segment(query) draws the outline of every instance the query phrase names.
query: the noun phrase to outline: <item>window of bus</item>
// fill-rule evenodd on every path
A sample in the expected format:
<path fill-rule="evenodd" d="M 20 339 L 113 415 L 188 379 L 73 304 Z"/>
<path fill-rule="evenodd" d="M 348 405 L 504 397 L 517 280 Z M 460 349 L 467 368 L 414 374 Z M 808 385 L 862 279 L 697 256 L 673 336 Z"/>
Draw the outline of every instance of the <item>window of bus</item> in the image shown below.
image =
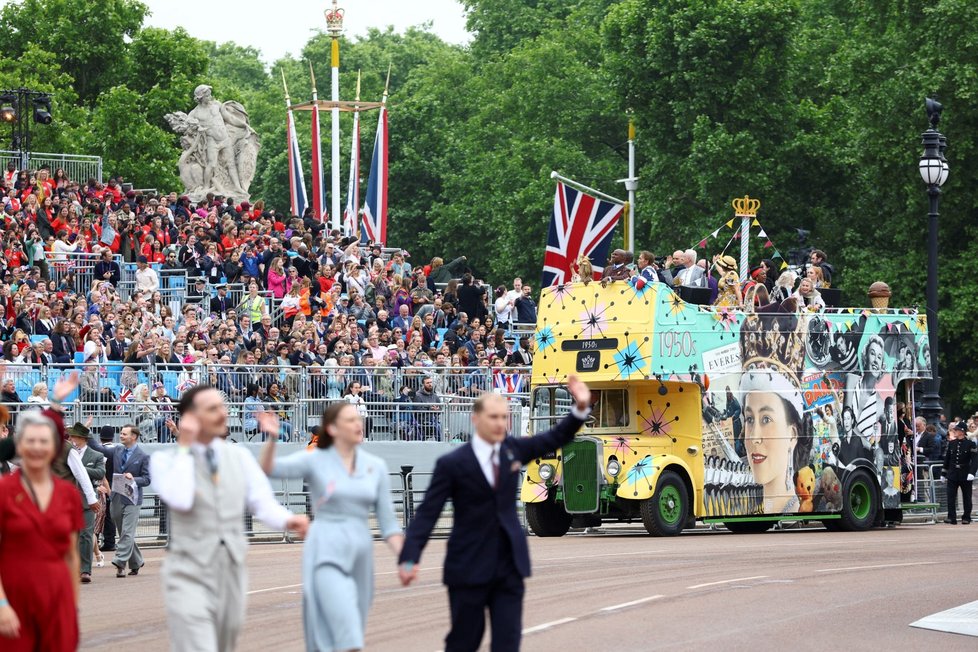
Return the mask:
<path fill-rule="evenodd" d="M 557 421 L 570 411 L 572 403 L 571 397 L 564 387 L 537 387 L 533 392 L 532 401 L 532 434 L 539 434 L 553 427 Z"/>
<path fill-rule="evenodd" d="M 586 427 L 593 428 L 617 428 L 629 426 L 628 394 L 627 389 L 600 389 L 592 391 L 592 407 L 591 420 Z"/>

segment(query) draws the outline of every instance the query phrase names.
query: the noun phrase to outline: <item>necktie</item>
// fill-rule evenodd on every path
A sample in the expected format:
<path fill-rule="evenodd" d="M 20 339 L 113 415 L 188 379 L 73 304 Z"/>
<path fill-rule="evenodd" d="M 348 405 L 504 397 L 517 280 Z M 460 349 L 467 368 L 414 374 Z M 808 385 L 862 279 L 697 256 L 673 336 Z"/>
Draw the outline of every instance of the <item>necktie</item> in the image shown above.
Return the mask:
<path fill-rule="evenodd" d="M 128 461 L 131 451 L 131 450 L 127 448 L 123 450 L 122 461 L 122 466 L 125 467 Z"/>
<path fill-rule="evenodd" d="M 491 460 L 493 472 L 493 488 L 496 488 L 498 486 L 499 478 L 499 468 L 498 449 L 494 448 L 491 456 Z"/>
<path fill-rule="evenodd" d="M 213 448 L 208 447 L 205 452 L 205 457 L 210 473 L 213 478 L 217 476 L 217 463 L 216 456 L 215 452 Z"/>

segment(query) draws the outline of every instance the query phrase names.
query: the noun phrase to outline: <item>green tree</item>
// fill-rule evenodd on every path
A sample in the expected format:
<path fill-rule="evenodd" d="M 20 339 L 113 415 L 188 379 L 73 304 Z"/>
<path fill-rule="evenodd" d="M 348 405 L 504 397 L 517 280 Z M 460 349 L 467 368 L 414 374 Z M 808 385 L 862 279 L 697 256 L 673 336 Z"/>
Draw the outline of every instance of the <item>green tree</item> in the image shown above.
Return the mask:
<path fill-rule="evenodd" d="M 173 136 L 147 120 L 140 109 L 140 94 L 120 85 L 102 94 L 92 114 L 89 136 L 84 141 L 89 151 L 103 157 L 105 170 L 111 175 L 121 175 L 140 187 L 155 187 L 163 192 L 180 187 L 176 172 L 179 151 L 172 145 Z"/>
<path fill-rule="evenodd" d="M 19 58 L 32 46 L 55 54 L 62 69 L 74 79 L 77 95 L 84 104 L 93 105 L 101 92 L 114 84 L 114 80 L 125 71 L 126 41 L 136 35 L 148 12 L 146 5 L 136 0 L 23 0 L 19 2 L 7 2 L 0 11 L 0 33 L 4 33 L 4 39 L 0 40 L 0 53 L 6 57 Z"/>

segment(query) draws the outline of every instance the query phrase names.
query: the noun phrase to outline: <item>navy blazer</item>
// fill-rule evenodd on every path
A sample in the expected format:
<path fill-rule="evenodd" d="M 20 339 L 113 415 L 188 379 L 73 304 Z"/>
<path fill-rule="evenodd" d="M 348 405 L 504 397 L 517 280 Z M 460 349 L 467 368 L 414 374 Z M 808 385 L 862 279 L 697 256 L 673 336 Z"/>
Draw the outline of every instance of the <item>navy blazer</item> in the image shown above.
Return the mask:
<path fill-rule="evenodd" d="M 137 499 L 134 503 L 138 506 L 142 504 L 143 494 L 143 488 L 150 484 L 150 457 L 138 445 L 134 446 L 126 464 L 122 463 L 123 454 L 126 449 L 121 445 L 110 447 L 103 446 L 92 437 L 88 443 L 89 447 L 101 453 L 106 456 L 108 468 L 108 460 L 111 460 L 111 468 L 113 473 L 123 474 L 128 472 L 132 474 L 137 487 Z M 112 476 L 108 476 L 109 485 L 112 485 Z"/>
<path fill-rule="evenodd" d="M 399 563 L 418 562 L 433 528 L 440 516 L 446 500 L 451 499 L 454 513 L 453 527 L 448 541 L 443 576 L 443 583 L 450 586 L 480 585 L 489 583 L 494 578 L 502 535 L 508 537 L 515 567 L 523 578 L 531 574 L 527 542 L 516 512 L 517 489 L 522 467 L 529 462 L 570 442 L 584 422 L 569 414 L 551 430 L 533 437 L 507 437 L 500 446 L 500 478 L 495 490 L 488 482 L 469 443 L 437 459 L 431 482 L 423 500 L 408 528 Z"/>

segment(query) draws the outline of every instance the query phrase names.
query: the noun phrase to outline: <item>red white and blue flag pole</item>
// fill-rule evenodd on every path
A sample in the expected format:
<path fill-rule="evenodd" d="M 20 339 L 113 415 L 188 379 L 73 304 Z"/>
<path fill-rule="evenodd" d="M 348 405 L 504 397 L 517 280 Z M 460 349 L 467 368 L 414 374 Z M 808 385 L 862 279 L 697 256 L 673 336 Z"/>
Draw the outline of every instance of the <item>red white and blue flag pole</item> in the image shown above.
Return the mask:
<path fill-rule="evenodd" d="M 343 226 L 346 235 L 350 236 L 359 237 L 359 221 L 358 217 L 359 197 L 359 172 L 360 150 L 360 110 L 357 103 L 354 108 L 350 171 L 347 202 L 344 213 Z M 360 101 L 361 78 L 358 70 L 358 76 L 356 90 L 356 103 Z"/>
<path fill-rule="evenodd" d="M 302 172 L 300 154 L 291 103 L 283 70 L 282 75 L 287 110 L 287 128 L 289 173 L 291 210 L 292 214 L 300 217 L 304 214 L 307 204 L 307 196 Z"/>
<path fill-rule="evenodd" d="M 314 215 L 321 223 L 326 221 L 327 217 L 324 174 L 322 159 L 321 139 L 317 87 L 311 61 L 309 63 L 312 88 L 313 107 L 312 112 L 312 148 L 311 158 L 312 178 L 312 194 Z"/>
<path fill-rule="evenodd" d="M 367 187 L 367 194 L 363 212 L 363 230 L 360 240 L 386 244 L 388 195 L 388 129 L 386 105 L 389 92 L 390 66 L 381 105 L 377 131 Z"/>

